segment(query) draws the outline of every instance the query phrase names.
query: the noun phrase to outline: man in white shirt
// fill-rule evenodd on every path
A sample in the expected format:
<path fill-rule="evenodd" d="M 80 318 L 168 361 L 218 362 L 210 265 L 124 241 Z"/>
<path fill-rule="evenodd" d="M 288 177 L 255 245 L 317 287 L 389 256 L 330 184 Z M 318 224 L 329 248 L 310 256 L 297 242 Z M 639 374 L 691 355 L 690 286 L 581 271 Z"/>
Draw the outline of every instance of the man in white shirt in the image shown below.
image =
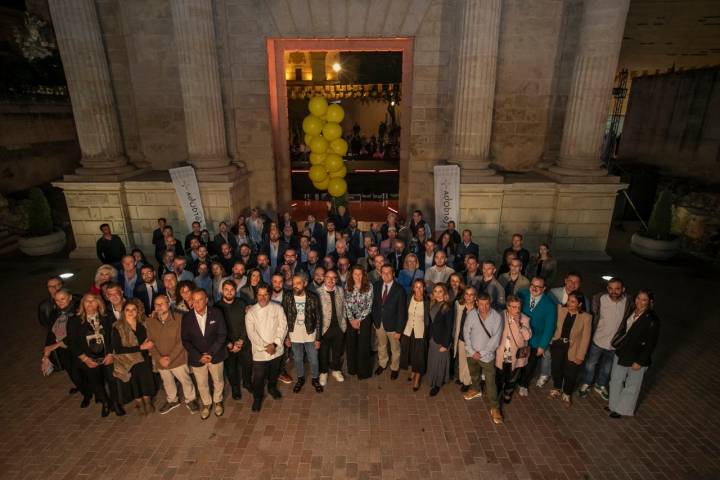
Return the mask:
<path fill-rule="evenodd" d="M 447 257 L 444 251 L 437 251 L 435 254 L 435 264 L 430 269 L 426 271 L 425 276 L 426 289 L 429 294 L 436 283 L 447 283 L 449 277 L 456 271 L 447 265 L 446 266 Z"/>
<path fill-rule="evenodd" d="M 125 303 L 125 299 L 123 295 L 123 288 L 117 283 L 113 282 L 109 283 L 105 290 L 105 294 L 107 299 L 110 304 L 110 308 L 107 309 L 114 315 L 114 320 L 119 320 L 123 307 Z"/>
<path fill-rule="evenodd" d="M 257 303 L 251 307 L 246 316 L 246 326 L 247 334 L 252 346 L 253 366 L 253 388 L 254 400 L 251 411 L 261 411 L 266 381 L 268 386 L 268 391 L 275 400 L 283 397 L 277 388 L 277 383 L 284 351 L 284 343 L 288 328 L 285 314 L 281 305 L 270 301 L 270 292 L 268 287 L 264 285 L 257 288 Z"/>
<path fill-rule="evenodd" d="M 606 401 L 609 397 L 608 387 L 614 352 L 611 342 L 623 319 L 633 307 L 634 302 L 627 298 L 623 281 L 619 278 L 612 278 L 607 284 L 607 293 L 599 293 L 594 296 L 592 302 L 592 310 L 595 326 L 594 335 L 587 354 L 579 393 L 581 398 L 586 397 L 595 379 L 594 389 Z"/>

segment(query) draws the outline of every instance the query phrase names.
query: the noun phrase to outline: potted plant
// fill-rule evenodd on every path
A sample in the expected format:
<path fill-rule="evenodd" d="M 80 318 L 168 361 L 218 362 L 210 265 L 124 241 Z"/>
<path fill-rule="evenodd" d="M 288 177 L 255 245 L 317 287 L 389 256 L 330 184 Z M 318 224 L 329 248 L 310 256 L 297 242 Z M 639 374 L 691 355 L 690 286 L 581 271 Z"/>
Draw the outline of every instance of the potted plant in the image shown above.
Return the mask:
<path fill-rule="evenodd" d="M 680 237 L 671 233 L 672 211 L 673 198 L 671 192 L 663 190 L 658 197 L 653 207 L 649 222 L 644 230 L 633 234 L 631 241 L 631 251 L 636 254 L 642 257 L 653 260 L 666 260 L 671 258 L 676 255 L 680 248 Z"/>
<path fill-rule="evenodd" d="M 29 198 L 27 203 L 28 223 L 28 233 L 19 239 L 18 245 L 20 250 L 27 255 L 34 256 L 45 255 L 55 253 L 60 251 L 64 248 L 66 239 L 65 233 L 61 230 L 54 230 L 50 206 L 43 192 L 38 188 L 32 188 L 29 193 Z"/>

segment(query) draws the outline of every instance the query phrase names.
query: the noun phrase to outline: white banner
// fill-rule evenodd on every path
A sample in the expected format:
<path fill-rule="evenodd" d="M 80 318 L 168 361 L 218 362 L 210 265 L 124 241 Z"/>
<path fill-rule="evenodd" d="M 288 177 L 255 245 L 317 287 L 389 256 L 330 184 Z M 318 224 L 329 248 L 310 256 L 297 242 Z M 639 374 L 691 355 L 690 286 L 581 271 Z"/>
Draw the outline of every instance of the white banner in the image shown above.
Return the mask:
<path fill-rule="evenodd" d="M 175 188 L 178 199 L 183 210 L 188 229 L 191 229 L 192 223 L 197 222 L 201 223 L 201 228 L 206 228 L 204 213 L 198 184 L 194 169 L 190 166 L 168 169 Z"/>
<path fill-rule="evenodd" d="M 435 206 L 435 230 L 438 232 L 445 230 L 449 221 L 453 221 L 459 226 L 460 177 L 460 168 L 456 165 L 443 165 L 434 167 L 434 184 Z"/>

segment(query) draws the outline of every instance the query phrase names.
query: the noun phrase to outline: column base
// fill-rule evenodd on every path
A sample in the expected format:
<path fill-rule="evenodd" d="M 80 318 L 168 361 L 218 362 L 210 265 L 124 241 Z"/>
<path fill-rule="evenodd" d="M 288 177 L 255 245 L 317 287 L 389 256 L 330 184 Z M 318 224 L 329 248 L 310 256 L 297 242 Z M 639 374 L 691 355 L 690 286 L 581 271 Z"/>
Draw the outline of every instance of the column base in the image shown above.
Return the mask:
<path fill-rule="evenodd" d="M 80 167 L 72 174 L 67 174 L 63 176 L 63 181 L 70 182 L 118 182 L 144 174 L 150 171 L 150 167 L 139 168 L 132 165 L 127 165 L 121 168 L 94 168 Z"/>
<path fill-rule="evenodd" d="M 549 177 L 559 183 L 566 184 L 616 184 L 620 182 L 620 177 L 608 174 L 607 170 L 602 168 L 588 169 L 565 168 L 557 165 L 553 165 L 546 169 L 540 169 L 535 171 Z"/>
<path fill-rule="evenodd" d="M 211 168 L 204 168 L 195 166 L 195 171 L 198 181 L 203 182 L 233 182 L 240 172 L 236 165 L 227 165 L 227 166 Z"/>
<path fill-rule="evenodd" d="M 500 184 L 504 182 L 504 178 L 493 169 L 473 170 L 463 169 L 461 172 L 461 176 L 460 180 L 461 184 Z"/>

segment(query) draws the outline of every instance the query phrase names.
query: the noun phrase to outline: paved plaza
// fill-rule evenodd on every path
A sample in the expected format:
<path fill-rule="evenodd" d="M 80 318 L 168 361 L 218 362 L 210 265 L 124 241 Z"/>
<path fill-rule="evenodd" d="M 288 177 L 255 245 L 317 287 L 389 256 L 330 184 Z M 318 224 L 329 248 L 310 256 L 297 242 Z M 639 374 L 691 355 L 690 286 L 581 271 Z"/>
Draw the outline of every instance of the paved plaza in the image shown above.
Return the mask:
<path fill-rule="evenodd" d="M 506 424 L 493 425 L 481 400 L 464 401 L 456 384 L 446 385 L 437 397 L 429 398 L 427 385 L 415 394 L 404 374 L 392 382 L 387 374 L 360 382 L 353 378 L 340 385 L 330 378 L 325 393 L 317 395 L 309 385 L 297 396 L 286 386 L 280 387 L 284 397 L 276 402 L 268 397 L 260 414 L 250 412 L 251 398 L 245 391 L 242 401 L 227 400 L 225 416 L 202 421 L 183 407 L 164 415 L 140 416 L 127 407 L 128 416 L 101 418 L 99 404 L 80 410 L 80 395 L 68 395 L 69 381 L 63 372 L 43 379 L 39 366 L 44 333 L 36 320 L 35 305 L 43 297 L 46 276 L 70 270 L 77 274 L 69 285 L 76 293 L 87 290 L 96 262 L 88 261 L 1 259 L 5 326 L 0 342 L 0 432 L 0 477 L 20 479 L 132 478 L 153 479 L 293 478 L 428 479 L 500 478 L 509 479 L 705 479 L 720 478 L 720 411 L 720 386 L 714 374 L 720 325 L 720 309 L 717 299 L 720 281 L 702 262 L 684 259 L 668 264 L 649 263 L 622 251 L 627 234 L 615 232 L 609 246 L 614 262 L 560 262 L 560 270 L 578 269 L 585 275 L 584 291 L 589 294 L 601 288 L 603 274 L 621 275 L 633 289 L 645 285 L 656 291 L 657 309 L 662 322 L 661 341 L 648 374 L 637 417 L 609 420 L 600 397 L 593 393 L 587 400 L 576 399 L 571 409 L 548 397 L 549 388 L 531 388 L 529 398 L 516 397 L 505 410 Z"/>

